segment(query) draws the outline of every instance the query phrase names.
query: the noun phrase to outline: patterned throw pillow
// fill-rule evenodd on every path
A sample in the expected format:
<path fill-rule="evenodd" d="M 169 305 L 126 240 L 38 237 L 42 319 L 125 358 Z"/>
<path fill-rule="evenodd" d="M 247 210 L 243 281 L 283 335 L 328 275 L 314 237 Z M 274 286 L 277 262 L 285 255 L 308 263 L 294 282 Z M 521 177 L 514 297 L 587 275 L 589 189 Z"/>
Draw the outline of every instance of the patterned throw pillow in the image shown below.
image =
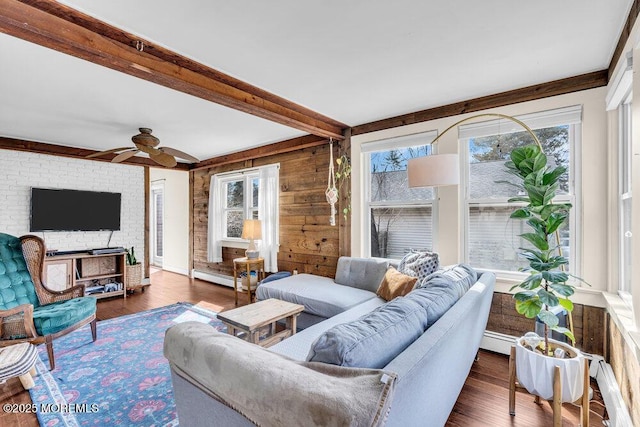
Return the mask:
<path fill-rule="evenodd" d="M 401 273 L 414 277 L 418 277 L 419 281 L 435 271 L 439 268 L 439 257 L 437 253 L 433 252 L 426 252 L 412 251 L 404 256 L 399 264 L 398 269 Z"/>

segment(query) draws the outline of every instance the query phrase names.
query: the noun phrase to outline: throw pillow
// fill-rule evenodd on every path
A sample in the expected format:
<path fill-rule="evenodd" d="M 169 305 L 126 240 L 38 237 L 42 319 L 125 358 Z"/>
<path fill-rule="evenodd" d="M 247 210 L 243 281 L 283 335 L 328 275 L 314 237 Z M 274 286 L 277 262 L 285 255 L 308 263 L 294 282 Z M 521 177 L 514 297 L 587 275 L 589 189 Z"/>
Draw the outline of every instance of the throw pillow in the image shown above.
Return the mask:
<path fill-rule="evenodd" d="M 422 335 L 427 326 L 427 314 L 420 304 L 405 297 L 401 297 L 389 302 L 356 320 L 351 322 L 337 325 L 329 329 L 316 339 L 312 345 L 306 361 L 320 362 L 343 366 L 380 369 L 385 366 L 413 342 Z"/>
<path fill-rule="evenodd" d="M 378 288 L 376 294 L 387 301 L 390 301 L 399 296 L 403 296 L 410 292 L 414 287 L 418 279 L 419 278 L 406 275 L 401 273 L 393 267 L 389 267 Z"/>
<path fill-rule="evenodd" d="M 422 279 L 437 270 L 439 266 L 439 257 L 437 253 L 433 252 L 423 252 L 413 251 L 403 257 L 398 267 L 398 271 L 404 274 Z"/>
<path fill-rule="evenodd" d="M 462 297 L 477 280 L 477 272 L 471 267 L 465 264 L 458 264 L 443 270 L 439 270 L 429 275 L 418 280 L 417 288 L 423 288 L 433 286 L 437 284 L 441 286 L 445 286 L 451 287 L 457 291 L 458 298 Z"/>

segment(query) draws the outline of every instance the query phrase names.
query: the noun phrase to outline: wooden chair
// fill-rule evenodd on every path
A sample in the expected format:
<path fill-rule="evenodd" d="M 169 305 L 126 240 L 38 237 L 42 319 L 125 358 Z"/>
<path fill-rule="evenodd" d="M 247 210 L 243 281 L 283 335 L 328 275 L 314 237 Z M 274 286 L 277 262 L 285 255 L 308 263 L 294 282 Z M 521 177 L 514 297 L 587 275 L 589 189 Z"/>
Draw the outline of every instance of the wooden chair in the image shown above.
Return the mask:
<path fill-rule="evenodd" d="M 28 235 L 20 238 L 0 233 L 0 348 L 26 341 L 35 344 L 46 343 L 51 371 L 55 368 L 53 340 L 90 323 L 93 341 L 96 341 L 96 298 L 84 296 L 84 286 L 80 285 L 60 291 L 55 291 L 48 288 L 42 280 L 45 252 L 44 240 L 36 236 Z"/>

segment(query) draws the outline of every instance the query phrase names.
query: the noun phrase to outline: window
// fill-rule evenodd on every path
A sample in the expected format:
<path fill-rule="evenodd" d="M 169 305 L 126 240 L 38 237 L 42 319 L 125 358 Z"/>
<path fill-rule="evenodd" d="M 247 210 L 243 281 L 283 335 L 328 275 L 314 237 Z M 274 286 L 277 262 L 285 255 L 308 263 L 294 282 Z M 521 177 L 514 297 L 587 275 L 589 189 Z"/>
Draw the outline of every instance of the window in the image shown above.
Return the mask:
<path fill-rule="evenodd" d="M 210 183 L 208 213 L 208 262 L 222 262 L 222 246 L 246 247 L 247 241 L 241 238 L 244 219 L 261 219 L 262 237 L 259 243 L 260 256 L 264 259 L 265 272 L 277 272 L 277 255 L 279 247 L 279 163 L 262 167 L 214 175 Z"/>
<path fill-rule="evenodd" d="M 400 259 L 412 249 L 419 250 L 432 250 L 433 242 L 434 191 L 430 188 L 409 189 L 407 183 L 407 159 L 431 154 L 431 142 L 436 136 L 435 132 L 429 132 L 363 144 L 363 169 L 365 173 L 365 219 L 363 223 L 366 248 L 369 256 Z"/>
<path fill-rule="evenodd" d="M 629 100 L 618 107 L 619 115 L 619 192 L 619 212 L 620 216 L 619 223 L 620 259 L 620 280 L 619 289 L 622 294 L 630 294 L 632 290 L 631 284 L 632 276 L 632 253 L 631 255 L 632 241 L 631 221 L 632 217 L 631 158 L 631 130 L 632 104 Z"/>
<path fill-rule="evenodd" d="M 224 199 L 225 203 L 223 208 L 224 214 L 224 238 L 241 238 L 243 222 L 244 219 L 258 219 L 259 178 L 257 172 L 248 174 L 223 178 L 221 181 L 224 193 Z"/>
<path fill-rule="evenodd" d="M 505 164 L 512 149 L 535 142 L 518 124 L 505 120 L 492 121 L 460 126 L 460 136 L 467 161 L 465 197 L 466 206 L 465 249 L 467 262 L 477 267 L 505 272 L 515 272 L 529 264 L 518 255 L 519 248 L 528 245 L 519 235 L 529 230 L 524 221 L 510 220 L 510 214 L 519 204 L 507 202 L 510 198 L 520 195 L 519 190 L 514 184 L 515 177 L 506 172 Z M 575 176 L 578 163 L 576 152 L 580 137 L 581 106 L 561 109 L 517 117 L 530 126 L 542 144 L 549 166 L 564 165 L 569 171 L 561 182 L 555 201 L 559 203 L 569 202 L 576 206 Z M 575 275 L 579 269 L 576 256 L 577 216 L 574 208 L 567 223 L 560 231 L 562 253 L 570 260 L 569 269 Z"/>

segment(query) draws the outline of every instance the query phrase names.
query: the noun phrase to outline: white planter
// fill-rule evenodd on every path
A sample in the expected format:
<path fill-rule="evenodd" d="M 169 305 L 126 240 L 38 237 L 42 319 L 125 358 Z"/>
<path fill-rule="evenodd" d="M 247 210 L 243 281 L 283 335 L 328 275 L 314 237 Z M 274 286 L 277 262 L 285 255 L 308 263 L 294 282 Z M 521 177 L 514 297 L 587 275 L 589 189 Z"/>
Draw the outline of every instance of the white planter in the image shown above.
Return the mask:
<path fill-rule="evenodd" d="M 574 402 L 582 396 L 584 385 L 584 367 L 585 359 L 579 350 L 566 344 L 550 339 L 549 343 L 554 347 L 559 346 L 575 356 L 570 358 L 555 358 L 536 353 L 523 346 L 522 342 L 523 338 L 517 338 L 516 343 L 516 375 L 519 382 L 529 393 L 539 396 L 543 399 L 548 400 L 553 399 L 553 379 L 555 366 L 560 366 L 562 393 L 562 402 Z"/>

